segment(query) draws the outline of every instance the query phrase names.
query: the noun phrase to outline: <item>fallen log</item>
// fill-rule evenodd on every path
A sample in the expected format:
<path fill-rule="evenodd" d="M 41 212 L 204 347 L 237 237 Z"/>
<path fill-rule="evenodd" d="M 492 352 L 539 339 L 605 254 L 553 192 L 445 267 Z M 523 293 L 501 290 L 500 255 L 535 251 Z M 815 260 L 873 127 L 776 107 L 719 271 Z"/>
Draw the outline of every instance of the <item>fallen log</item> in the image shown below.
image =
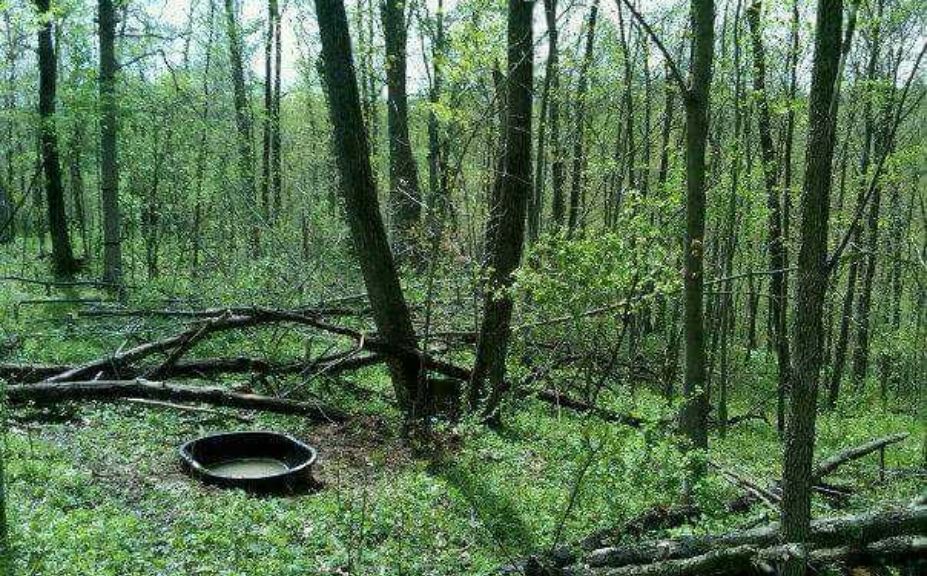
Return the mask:
<path fill-rule="evenodd" d="M 870 441 L 861 445 L 844 450 L 829 457 L 818 463 L 813 469 L 812 474 L 812 478 L 819 480 L 824 477 L 829 475 L 848 462 L 857 459 L 895 443 L 901 442 L 910 435 L 907 433 L 899 433 Z"/>
<path fill-rule="evenodd" d="M 323 372 L 329 376 L 374 365 L 386 361 L 382 356 L 375 354 L 354 355 L 346 359 L 343 354 L 334 354 L 319 358 L 310 362 L 295 361 L 287 362 L 273 362 L 258 358 L 246 357 L 215 357 L 179 360 L 163 372 L 162 379 L 179 378 L 208 378 L 224 374 L 246 374 L 277 375 L 298 374 L 306 372 Z M 0 364 L 0 379 L 19 384 L 35 383 L 76 368 L 72 365 L 17 364 Z M 143 365 L 136 368 L 130 366 L 124 368 L 117 374 L 108 367 L 103 369 L 101 377 L 108 379 L 132 379 L 140 377 L 153 367 Z"/>
<path fill-rule="evenodd" d="M 74 312 L 77 317 L 95 318 L 120 317 L 182 318 L 191 319 L 205 319 L 219 317 L 227 313 L 233 315 L 249 315 L 254 309 L 253 307 L 233 306 L 201 309 L 158 309 L 106 308 L 93 308 Z M 286 311 L 297 314 L 336 317 L 348 317 L 363 316 L 366 311 L 346 307 L 321 305 L 294 308 Z"/>
<path fill-rule="evenodd" d="M 72 368 L 72 366 L 66 365 L 36 364 L 8 363 L 2 363 L 0 366 L 0 379 L 12 382 L 37 382 L 61 373 Z"/>
<path fill-rule="evenodd" d="M 549 389 L 539 391 L 535 395 L 536 398 L 544 402 L 556 407 L 566 408 L 581 413 L 589 413 L 604 421 L 622 424 L 635 428 L 639 428 L 651 422 L 631 415 L 623 414 L 602 408 L 571 397 L 557 390 Z"/>
<path fill-rule="evenodd" d="M 685 559 L 667 560 L 642 565 L 628 566 L 606 570 L 590 570 L 582 568 L 568 572 L 578 576 L 582 574 L 610 576 L 718 576 L 774 572 L 773 567 L 781 564 L 790 558 L 802 558 L 811 566 L 819 570 L 825 566 L 840 563 L 853 567 L 881 564 L 897 564 L 922 558 L 927 551 L 927 538 L 915 535 L 890 537 L 862 544 L 809 550 L 799 544 L 782 544 L 763 548 L 747 545 L 710 551 L 704 554 Z"/>
<path fill-rule="evenodd" d="M 587 550 L 600 547 L 625 535 L 636 536 L 649 531 L 671 529 L 682 525 L 696 518 L 703 513 L 699 506 L 689 504 L 669 506 L 662 505 L 651 509 L 628 521 L 616 526 L 597 531 L 582 541 L 581 546 Z M 814 466 L 812 476 L 812 486 L 820 486 L 824 478 L 846 464 L 884 447 L 904 440 L 909 434 L 900 433 L 873 440 L 864 444 L 845 450 L 824 459 Z M 725 505 L 725 511 L 731 514 L 746 512 L 758 499 L 754 494 L 748 493 L 729 500 Z M 774 493 L 778 490 L 778 483 L 774 483 L 765 490 Z"/>
<path fill-rule="evenodd" d="M 138 379 L 136 380 L 65 382 L 44 382 L 27 385 L 6 386 L 7 400 L 12 405 L 29 403 L 44 404 L 82 400 L 110 401 L 133 398 L 179 402 L 200 402 L 213 405 L 304 416 L 318 422 L 342 422 L 349 416 L 339 409 L 319 404 L 231 391 L 220 387 L 200 387 L 149 381 Z"/>
<path fill-rule="evenodd" d="M 583 561 L 593 567 L 616 567 L 654 563 L 666 560 L 690 558 L 721 549 L 727 549 L 741 546 L 768 547 L 780 542 L 781 534 L 779 524 L 775 523 L 763 527 L 721 535 L 691 536 L 665 540 L 657 540 L 627 545 L 604 548 L 594 551 Z M 916 506 L 890 509 L 850 516 L 812 520 L 808 543 L 816 547 L 857 546 L 891 536 L 904 535 L 927 535 L 927 506 Z"/>
<path fill-rule="evenodd" d="M 245 423 L 249 423 L 253 422 L 253 418 L 242 416 L 232 413 L 227 413 L 214 409 L 177 403 L 139 398 L 126 398 L 125 401 L 131 403 L 144 406 L 165 408 L 179 411 L 213 415 L 220 418 L 234 419 Z"/>

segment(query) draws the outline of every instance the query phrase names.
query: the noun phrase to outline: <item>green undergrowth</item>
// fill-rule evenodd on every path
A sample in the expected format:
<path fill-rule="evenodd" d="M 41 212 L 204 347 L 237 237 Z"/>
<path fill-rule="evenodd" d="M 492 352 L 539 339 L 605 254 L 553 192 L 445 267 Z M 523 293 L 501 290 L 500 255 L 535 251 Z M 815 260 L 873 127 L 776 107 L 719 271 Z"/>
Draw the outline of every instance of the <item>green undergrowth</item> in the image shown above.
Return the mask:
<path fill-rule="evenodd" d="M 494 431 L 470 422 L 436 424 L 434 450 L 427 456 L 412 451 L 399 436 L 400 418 L 391 405 L 389 381 L 381 367 L 353 373 L 354 390 L 319 378 L 299 389 L 304 398 L 320 398 L 356 414 L 346 425 L 315 424 L 293 417 L 240 413 L 251 420 L 232 419 L 230 411 L 208 415 L 129 403 L 64 405 L 55 409 L 18 408 L 10 414 L 5 450 L 10 520 L 18 574 L 88 576 L 378 574 L 440 575 L 483 574 L 524 554 L 575 542 L 596 529 L 615 525 L 655 505 L 677 503 L 686 464 L 675 439 L 659 424 L 635 428 L 607 423 L 526 398 L 505 406 L 503 428 Z M 271 429 L 290 433 L 318 447 L 320 458 L 314 473 L 322 486 L 314 493 L 291 497 L 258 497 L 204 487 L 182 474 L 176 449 L 182 442 L 206 433 L 232 429 Z M 864 395 L 819 416 L 817 453 L 820 457 L 889 433 L 908 431 L 912 438 L 887 449 L 884 472 L 874 454 L 843 468 L 829 480 L 855 489 L 840 510 L 819 495 L 815 499 L 815 515 L 835 514 L 909 501 L 919 488 L 916 468 L 922 465 L 923 422 Z M 4 355 L 1 360 L 57 363 L 87 361 L 119 348 L 175 333 L 183 325 L 175 320 L 80 318 L 70 304 L 13 307 L 14 302 L 43 296 L 42 289 L 0 282 Z M 710 461 L 762 484 L 780 475 L 781 447 L 773 425 L 751 419 L 731 428 L 725 438 L 712 435 Z M 277 360 L 315 357 L 334 342 L 301 330 L 262 328 L 221 335 L 196 348 L 194 355 L 246 355 Z M 722 503 L 739 492 L 713 471 L 696 487 L 695 497 L 707 513 L 696 522 L 673 532 L 713 532 L 741 527 L 770 512 L 758 505 L 748 515 L 726 516 Z M 731 415 L 747 412 L 773 389 L 771 362 L 758 352 L 738 367 L 732 387 Z M 672 411 L 643 383 L 632 398 L 626 387 L 611 384 L 602 397 L 605 408 L 656 422 Z M 221 384 L 271 393 L 299 382 L 249 379 L 247 375 L 220 380 Z M 155 289 L 133 295 L 133 306 L 164 305 Z M 219 295 L 203 305 L 236 304 L 234 297 Z M 100 296 L 92 290 L 72 290 L 71 298 Z"/>
<path fill-rule="evenodd" d="M 445 442 L 440 459 L 414 458 L 396 434 L 396 418 L 359 417 L 347 425 L 310 425 L 300 419 L 260 415 L 247 424 L 202 415 L 130 405 L 82 405 L 60 423 L 13 423 L 6 442 L 8 495 L 18 567 L 23 574 L 64 575 L 231 574 L 241 575 L 320 574 L 479 574 L 524 553 L 550 547 L 562 523 L 560 541 L 572 542 L 596 528 L 611 525 L 653 505 L 673 502 L 681 486 L 683 460 L 671 441 L 654 430 L 637 430 L 559 414 L 543 404 L 523 405 L 499 432 L 463 425 L 439 433 Z M 181 473 L 176 446 L 199 434 L 231 428 L 270 429 L 291 432 L 319 447 L 320 461 L 316 474 L 324 485 L 318 492 L 294 497 L 258 497 L 203 487 Z M 887 478 L 881 482 L 875 456 L 847 466 L 837 478 L 859 490 L 847 505 L 851 510 L 908 500 L 917 489 L 916 478 L 899 474 L 919 461 L 919 441 L 915 438 L 886 451 Z M 775 477 L 779 461 L 776 434 L 763 423 L 738 425 L 724 440 L 714 439 L 710 458 L 762 482 Z M 900 429 L 924 433 L 912 419 L 876 411 L 822 416 L 818 454 L 822 454 Z M 737 527 L 751 517 L 725 517 L 719 505 L 736 492 L 712 475 L 701 485 L 697 495 L 711 513 L 684 531 L 714 531 Z M 822 498 L 816 501 L 817 514 L 834 513 Z"/>

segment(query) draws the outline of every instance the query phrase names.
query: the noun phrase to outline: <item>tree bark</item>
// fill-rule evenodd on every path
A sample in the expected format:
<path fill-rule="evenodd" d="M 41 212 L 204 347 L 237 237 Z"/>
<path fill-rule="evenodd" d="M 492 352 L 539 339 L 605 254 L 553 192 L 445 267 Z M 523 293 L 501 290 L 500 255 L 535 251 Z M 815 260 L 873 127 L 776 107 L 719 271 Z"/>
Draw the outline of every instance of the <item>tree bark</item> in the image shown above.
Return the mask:
<path fill-rule="evenodd" d="M 121 217 L 118 197 L 119 191 L 118 138 L 118 109 L 116 95 L 116 75 L 118 66 L 115 53 L 115 38 L 116 16 L 113 0 L 99 0 L 98 9 L 100 61 L 99 91 L 100 95 L 100 158 L 101 200 L 103 215 L 103 233 L 104 253 L 103 280 L 120 290 L 123 280 L 121 242 Z"/>
<path fill-rule="evenodd" d="M 583 180 L 586 162 L 584 148 L 586 94 L 588 89 L 588 77 L 592 61 L 599 1 L 594 0 L 588 15 L 584 54 L 580 67 L 575 104 L 574 129 L 574 137 L 572 155 L 571 181 L 568 223 L 568 235 L 572 236 L 581 225 L 581 212 L 584 208 L 582 201 L 582 187 L 586 184 Z"/>
<path fill-rule="evenodd" d="M 334 422 L 347 420 L 347 414 L 338 409 L 313 403 L 232 391 L 219 387 L 190 386 L 138 379 L 111 381 L 99 380 L 80 382 L 44 383 L 7 386 L 8 401 L 15 405 L 30 402 L 45 404 L 78 400 L 112 401 L 127 398 L 140 398 L 170 401 L 203 402 L 214 405 L 306 416 L 319 422 Z"/>
<path fill-rule="evenodd" d="M 50 10 L 50 0 L 36 0 L 40 21 L 38 33 L 39 101 L 38 106 L 40 126 L 39 133 L 42 162 L 44 173 L 48 223 L 52 244 L 52 256 L 53 272 L 60 277 L 69 277 L 77 271 L 78 263 L 73 255 L 69 234 L 66 214 L 58 147 L 56 118 L 57 52 L 53 42 L 52 28 L 54 17 Z"/>
<path fill-rule="evenodd" d="M 777 430 L 782 435 L 785 427 L 785 401 L 789 386 L 790 354 L 787 327 L 786 307 L 788 300 L 785 270 L 788 266 L 785 251 L 785 239 L 782 229 L 783 218 L 780 200 L 781 193 L 777 185 L 776 154 L 772 137 L 772 126 L 766 89 L 766 60 L 762 34 L 762 0 L 753 0 L 746 13 L 751 33 L 751 42 L 753 50 L 753 86 L 757 99 L 757 119 L 763 164 L 763 173 L 767 196 L 768 222 L 768 248 L 770 268 L 773 272 L 770 278 L 770 312 L 777 357 L 778 378 L 777 393 Z"/>
<path fill-rule="evenodd" d="M 708 447 L 707 420 L 709 409 L 709 394 L 707 389 L 703 299 L 703 288 L 706 179 L 705 155 L 708 132 L 709 89 L 711 82 L 714 47 L 714 0 L 692 0 L 690 7 L 691 28 L 693 32 L 690 71 L 691 85 L 685 97 L 686 125 L 686 231 L 684 243 L 684 320 L 685 342 L 685 378 L 683 387 L 684 399 L 680 414 L 680 428 L 692 448 L 704 450 Z M 696 478 L 704 472 L 703 465 L 697 463 L 692 472 Z"/>
<path fill-rule="evenodd" d="M 805 161 L 805 176 L 801 202 L 800 246 L 798 260 L 798 276 L 793 327 L 796 354 L 793 359 L 783 470 L 783 490 L 782 513 L 783 535 L 787 542 L 803 543 L 810 534 L 811 466 L 814 445 L 817 396 L 823 357 L 823 308 L 829 273 L 827 262 L 829 211 L 837 105 L 834 99 L 841 50 L 842 0 L 819 0 L 817 5 L 815 43 L 809 104 L 808 134 Z M 786 563 L 784 574 L 788 576 L 802 576 L 805 572 L 805 564 L 798 559 Z"/>
<path fill-rule="evenodd" d="M 512 274 L 520 263 L 524 234 L 527 199 L 532 192 L 531 179 L 531 145 L 533 68 L 532 1 L 509 0 L 507 33 L 508 53 L 506 92 L 506 120 L 504 125 L 502 171 L 500 176 L 498 201 L 493 203 L 486 231 L 486 243 L 490 250 L 488 255 L 489 277 L 483 300 L 483 318 L 478 339 L 476 357 L 470 382 L 469 401 L 471 409 L 476 409 L 483 395 L 484 381 L 488 378 L 492 389 L 483 410 L 486 415 L 495 416 L 504 391 L 505 365 L 510 335 L 513 301 L 508 291 L 514 279 Z"/>
<path fill-rule="evenodd" d="M 273 206 L 271 212 L 271 223 L 275 222 L 281 216 L 283 197 L 283 177 L 281 123 L 281 86 L 282 52 L 282 16 L 278 7 L 275 20 L 275 48 L 274 81 L 271 112 L 271 193 Z"/>
<path fill-rule="evenodd" d="M 395 346 L 417 351 L 417 341 L 380 214 L 376 188 L 370 163 L 370 154 L 361 108 L 343 0 L 314 0 L 322 42 L 323 65 L 332 124 L 334 128 L 334 147 L 340 179 L 340 191 L 344 199 L 346 214 L 356 256 L 359 260 L 377 328 L 384 340 Z M 427 401 L 421 364 L 417 357 L 392 357 L 388 365 L 397 399 L 408 419 L 422 417 Z"/>
<path fill-rule="evenodd" d="M 242 40 L 235 10 L 234 0 L 224 0 L 226 19 L 226 30 L 229 48 L 231 73 L 234 95 L 234 103 L 238 145 L 238 189 L 240 206 L 244 206 L 247 214 L 256 213 L 254 193 L 254 157 L 252 137 L 251 112 L 245 80 Z M 252 251 L 257 253 L 260 243 L 256 218 L 253 214 L 248 220 L 252 228 Z"/>
<path fill-rule="evenodd" d="M 658 540 L 597 550 L 585 560 L 593 567 L 618 567 L 697 557 L 714 551 L 727 550 L 741 546 L 766 547 L 783 542 L 798 544 L 809 544 L 816 548 L 824 547 L 862 545 L 890 536 L 909 534 L 920 535 L 927 529 L 927 507 L 918 506 L 905 508 L 894 508 L 883 511 L 867 512 L 857 515 L 819 519 L 810 524 L 806 537 L 801 540 L 790 540 L 786 535 L 784 526 L 777 523 L 755 529 L 719 535 L 690 536 L 669 540 Z"/>
<path fill-rule="evenodd" d="M 562 142 L 560 130 L 560 98 L 559 35 L 557 23 L 557 0 L 545 0 L 544 5 L 548 34 L 548 58 L 546 74 L 550 79 L 550 87 L 548 111 L 548 120 L 550 128 L 551 168 L 552 212 L 553 230 L 560 230 L 565 223 L 566 210 L 564 192 L 563 156 Z"/>
<path fill-rule="evenodd" d="M 448 158 L 449 153 L 447 137 L 441 133 L 439 121 L 435 107 L 440 103 L 444 88 L 444 63 L 447 53 L 444 18 L 444 7 L 443 0 L 438 0 L 434 23 L 435 28 L 433 41 L 432 60 L 432 83 L 429 95 L 430 107 L 428 117 L 428 136 L 429 142 L 428 159 L 430 204 L 432 213 L 432 228 L 431 233 L 438 237 L 452 211 L 452 206 L 449 187 Z"/>
<path fill-rule="evenodd" d="M 391 217 L 390 221 L 394 251 L 398 257 L 405 254 L 411 247 L 411 232 L 420 223 L 421 207 L 421 195 L 417 168 L 410 138 L 407 89 L 407 53 L 406 0 L 385 0 L 381 6 L 386 50 L 387 106 L 387 124 L 389 139 L 390 188 L 389 203 Z"/>
<path fill-rule="evenodd" d="M 274 42 L 276 26 L 276 22 L 279 16 L 277 0 L 268 0 L 268 11 L 264 47 L 264 99 L 262 165 L 261 190 L 261 207 L 264 218 L 269 221 L 271 216 L 271 189 L 273 153 L 272 144 L 273 119 L 274 95 L 273 87 L 274 77 Z"/>

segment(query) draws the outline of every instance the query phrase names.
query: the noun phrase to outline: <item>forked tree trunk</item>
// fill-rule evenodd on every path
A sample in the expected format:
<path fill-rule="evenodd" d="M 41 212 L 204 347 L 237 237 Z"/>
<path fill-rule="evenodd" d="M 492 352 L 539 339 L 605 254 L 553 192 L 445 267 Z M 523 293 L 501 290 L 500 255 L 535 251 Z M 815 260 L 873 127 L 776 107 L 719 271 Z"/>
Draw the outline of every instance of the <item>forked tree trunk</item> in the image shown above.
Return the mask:
<path fill-rule="evenodd" d="M 405 0 L 385 0 L 381 7 L 386 49 L 387 104 L 387 124 L 389 140 L 389 174 L 390 188 L 389 203 L 394 250 L 397 256 L 403 255 L 410 249 L 411 233 L 420 220 L 421 208 L 421 196 L 417 168 L 410 139 L 407 89 L 407 40 Z"/>
<path fill-rule="evenodd" d="M 793 324 L 795 351 L 793 359 L 783 471 L 782 530 L 785 541 L 800 543 L 807 541 L 810 530 L 810 515 L 813 449 L 814 445 L 817 396 L 823 357 L 823 309 L 829 274 L 827 262 L 829 211 L 837 104 L 834 97 L 840 59 L 843 12 L 842 0 L 819 0 L 817 5 L 814 54 L 809 102 L 808 136 L 805 159 L 805 174 L 801 203 L 800 247 L 798 258 L 798 275 Z M 798 558 L 785 563 L 784 572 L 787 576 L 802 576 L 805 572 L 805 563 Z"/>
<path fill-rule="evenodd" d="M 503 137 L 504 147 L 498 199 L 492 206 L 486 233 L 488 246 L 489 284 L 484 291 L 483 318 L 479 333 L 476 358 L 470 384 L 469 399 L 471 409 L 476 409 L 483 395 L 484 381 L 488 378 L 493 388 L 484 408 L 484 415 L 495 417 L 504 391 L 505 363 L 509 340 L 513 301 L 508 291 L 513 281 L 512 274 L 520 262 L 524 235 L 526 206 L 531 191 L 531 147 L 533 59 L 532 16 L 533 1 L 508 0 L 508 70 L 506 86 L 506 118 Z"/>
<path fill-rule="evenodd" d="M 358 91 L 347 21 L 343 0 L 314 0 L 322 43 L 323 66 L 331 119 L 334 130 L 334 148 L 340 179 L 339 189 L 344 199 L 346 216 L 356 256 L 359 260 L 375 322 L 380 336 L 391 345 L 408 350 L 410 354 L 393 356 L 388 364 L 396 396 L 408 419 L 422 417 L 427 405 L 423 374 L 410 314 L 402 293 L 395 265 L 379 210 L 376 187 L 370 163 L 370 155 Z"/>
<path fill-rule="evenodd" d="M 78 270 L 78 264 L 73 255 L 68 229 L 58 147 L 56 118 L 57 51 L 53 43 L 52 30 L 53 16 L 50 12 L 50 0 L 36 0 L 36 6 L 41 15 L 38 31 L 39 101 L 38 107 L 40 124 L 40 143 L 42 162 L 44 171 L 48 225 L 52 243 L 52 256 L 53 270 L 56 275 L 67 277 L 73 275 Z"/>
<path fill-rule="evenodd" d="M 593 0 L 588 17 L 584 55 L 580 67 L 575 106 L 574 127 L 574 136 L 572 156 L 571 181 L 568 223 L 568 234 L 572 236 L 581 225 L 582 196 L 583 178 L 586 164 L 584 148 L 586 94 L 588 89 L 588 77 L 592 59 L 598 10 L 599 4 L 598 0 Z"/>

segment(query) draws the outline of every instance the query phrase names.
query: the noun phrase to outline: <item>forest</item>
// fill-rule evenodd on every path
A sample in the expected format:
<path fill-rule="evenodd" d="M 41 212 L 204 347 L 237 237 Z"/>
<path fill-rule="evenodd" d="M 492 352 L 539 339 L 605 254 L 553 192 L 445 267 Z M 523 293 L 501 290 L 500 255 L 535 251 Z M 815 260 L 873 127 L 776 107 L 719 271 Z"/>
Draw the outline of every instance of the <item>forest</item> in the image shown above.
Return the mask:
<path fill-rule="evenodd" d="M 0 576 L 524 575 L 551 576 L 919 575 L 927 568 L 927 0 L 0 0 Z"/>

